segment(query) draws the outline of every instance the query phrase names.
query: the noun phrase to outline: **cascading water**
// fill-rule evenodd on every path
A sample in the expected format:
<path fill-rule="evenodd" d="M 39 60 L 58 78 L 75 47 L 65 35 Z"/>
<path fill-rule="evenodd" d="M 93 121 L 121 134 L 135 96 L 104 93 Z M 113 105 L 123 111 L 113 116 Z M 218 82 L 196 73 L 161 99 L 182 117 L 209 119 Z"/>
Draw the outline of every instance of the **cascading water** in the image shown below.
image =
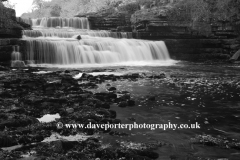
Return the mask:
<path fill-rule="evenodd" d="M 27 56 L 28 60 L 35 60 L 39 63 L 62 64 L 99 64 L 115 63 L 131 61 L 141 61 L 164 60 L 168 60 L 170 59 L 165 45 L 163 41 L 151 42 L 138 40 L 128 39 L 101 38 L 98 37 L 82 36 L 82 40 L 79 41 L 70 39 L 49 38 L 30 39 L 27 42 L 28 49 L 27 47 L 28 52 Z"/>
<path fill-rule="evenodd" d="M 13 46 L 13 51 L 11 56 L 13 61 L 15 61 L 20 60 L 18 61 L 22 60 L 22 57 L 20 52 L 19 51 L 19 46 Z"/>
<path fill-rule="evenodd" d="M 71 18 L 53 17 L 48 17 L 50 18 L 33 19 L 22 20 L 24 21 L 31 25 L 33 26 L 31 27 L 37 27 L 54 28 L 61 28 L 68 27 L 82 29 L 90 29 L 89 23 L 87 18 L 81 18 L 75 17 Z M 29 22 L 30 21 L 32 22 Z"/>
<path fill-rule="evenodd" d="M 26 52 L 24 55 L 25 61 L 30 61 L 43 65 L 47 64 L 75 67 L 85 67 L 119 65 L 143 65 L 148 64 L 165 65 L 169 65 L 168 61 L 172 64 L 166 45 L 163 41 L 151 41 L 132 39 L 132 33 L 122 32 L 96 31 L 83 29 L 63 28 L 53 28 L 49 29 L 39 27 L 36 29 L 23 31 L 24 38 L 22 39 L 26 41 Z M 36 20 L 33 24 L 39 24 L 45 27 L 50 27 L 62 24 L 61 27 L 65 25 L 71 26 L 70 23 L 58 23 L 63 19 L 49 18 L 47 19 Z M 79 35 L 81 36 L 81 40 L 75 39 Z"/>
<path fill-rule="evenodd" d="M 84 30 L 63 29 L 60 30 L 58 29 L 50 29 L 46 30 L 27 30 L 23 31 L 23 35 L 27 37 L 52 37 L 67 38 L 71 38 L 77 35 L 88 35 L 94 37 L 105 37 L 122 38 L 132 38 L 132 33 L 130 32 L 116 32 L 102 31 Z"/>
<path fill-rule="evenodd" d="M 25 66 L 25 64 L 22 60 L 22 56 L 20 52 L 19 51 L 19 46 L 13 46 L 13 51 L 11 55 L 11 59 L 12 59 L 11 63 L 11 67 L 21 67 Z"/>

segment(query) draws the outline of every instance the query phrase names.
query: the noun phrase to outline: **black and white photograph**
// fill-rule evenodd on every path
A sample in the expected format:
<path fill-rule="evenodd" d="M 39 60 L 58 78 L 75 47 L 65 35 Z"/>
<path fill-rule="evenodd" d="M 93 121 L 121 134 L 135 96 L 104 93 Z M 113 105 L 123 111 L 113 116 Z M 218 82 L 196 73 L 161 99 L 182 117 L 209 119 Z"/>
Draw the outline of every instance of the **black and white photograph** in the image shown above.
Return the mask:
<path fill-rule="evenodd" d="M 0 160 L 240 160 L 240 0 L 235 0 L 0 0 Z"/>

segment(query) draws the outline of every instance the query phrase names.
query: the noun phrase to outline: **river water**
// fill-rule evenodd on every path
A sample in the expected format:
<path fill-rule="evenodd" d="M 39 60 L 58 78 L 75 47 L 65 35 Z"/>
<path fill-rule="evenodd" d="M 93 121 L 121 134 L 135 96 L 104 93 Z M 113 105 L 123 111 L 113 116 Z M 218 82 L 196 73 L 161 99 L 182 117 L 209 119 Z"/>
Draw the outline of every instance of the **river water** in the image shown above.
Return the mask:
<path fill-rule="evenodd" d="M 185 159 L 192 156 L 201 158 L 224 159 L 238 159 L 240 156 L 240 151 L 232 148 L 227 150 L 226 145 L 202 144 L 194 142 L 197 135 L 209 135 L 212 137 L 227 140 L 232 143 L 235 142 L 239 144 L 240 132 L 239 122 L 240 118 L 240 85 L 239 81 L 240 75 L 240 66 L 222 65 L 195 64 L 187 62 L 180 62 L 172 66 L 150 67 L 128 67 L 120 69 L 116 66 L 117 72 L 125 74 L 134 73 L 149 75 L 157 75 L 164 73 L 167 77 L 163 79 L 140 79 L 137 81 L 131 81 L 127 80 L 112 82 L 106 82 L 99 86 L 97 90 L 90 90 L 94 92 L 98 92 L 106 90 L 106 84 L 110 83 L 112 86 L 116 87 L 118 91 L 127 91 L 131 93 L 131 97 L 137 102 L 134 107 L 121 108 L 115 105 L 111 105 L 111 109 L 117 111 L 117 118 L 121 119 L 123 124 L 170 124 L 187 124 L 189 125 L 199 123 L 200 129 L 165 129 L 167 130 L 159 129 L 152 130 L 150 129 L 132 129 L 130 132 L 129 129 L 116 129 L 116 131 L 128 133 L 130 136 L 118 138 L 104 135 L 103 142 L 118 145 L 117 141 L 133 142 L 137 143 L 144 142 L 163 142 L 167 144 L 158 149 L 159 159 L 167 159 L 171 156 L 181 159 Z M 149 96 L 155 96 L 155 101 L 148 100 Z"/>
<path fill-rule="evenodd" d="M 135 100 L 136 104 L 132 107 L 121 108 L 113 104 L 110 109 L 117 111 L 117 118 L 122 120 L 123 124 L 143 123 L 152 124 L 166 124 L 170 123 L 179 124 L 200 124 L 200 128 L 196 129 L 178 129 L 174 130 L 170 129 L 163 130 L 159 129 L 152 130 L 148 129 L 116 129 L 119 131 L 128 133 L 129 136 L 118 137 L 107 135 L 103 135 L 102 141 L 107 144 L 118 145 L 118 141 L 144 142 L 155 141 L 166 143 L 156 151 L 160 154 L 159 160 L 172 158 L 181 159 L 186 159 L 191 156 L 204 158 L 221 159 L 240 159 L 240 151 L 231 147 L 226 145 L 225 140 L 239 145 L 240 137 L 240 85 L 239 81 L 240 75 L 240 67 L 226 64 L 220 65 L 194 64 L 186 62 L 178 62 L 171 59 L 167 49 L 163 41 L 150 41 L 131 39 L 131 33 L 115 33 L 104 31 L 79 30 L 79 26 L 87 27 L 85 20 L 80 23 L 72 23 L 61 21 L 61 23 L 54 19 L 54 25 L 60 23 L 61 27 L 70 26 L 77 26 L 78 29 L 71 29 L 67 28 L 61 29 L 38 28 L 32 31 L 24 31 L 25 36 L 23 40 L 27 41 L 27 47 L 28 53 L 24 56 L 25 60 L 34 62 L 31 66 L 41 66 L 50 67 L 54 70 L 59 68 L 70 68 L 88 70 L 97 67 L 114 69 L 118 73 L 137 73 L 141 75 L 154 75 L 165 74 L 166 78 L 156 79 L 141 78 L 136 81 L 122 80 L 113 82 L 111 81 L 100 84 L 98 89 L 90 90 L 94 92 L 105 91 L 108 83 L 117 88 L 118 91 L 127 91 L 131 93 L 131 97 Z M 204 136 L 208 135 L 222 140 L 222 142 L 210 145 L 207 143 L 196 143 L 199 135 Z M 35 25 L 42 25 L 42 27 L 48 27 L 47 19 L 42 19 L 43 23 L 35 21 Z M 76 35 L 81 35 L 81 40 L 76 39 Z M 149 97 L 154 97 L 152 101 Z"/>

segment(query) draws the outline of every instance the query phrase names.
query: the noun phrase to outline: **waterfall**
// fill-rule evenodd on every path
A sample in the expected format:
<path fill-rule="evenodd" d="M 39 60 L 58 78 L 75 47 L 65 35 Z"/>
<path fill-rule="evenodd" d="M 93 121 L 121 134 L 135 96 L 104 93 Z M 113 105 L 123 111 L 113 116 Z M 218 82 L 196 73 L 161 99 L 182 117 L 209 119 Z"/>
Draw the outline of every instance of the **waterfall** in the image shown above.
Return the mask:
<path fill-rule="evenodd" d="M 167 48 L 164 41 L 152 41 L 132 39 L 132 32 L 116 32 L 96 30 L 89 30 L 89 24 L 87 18 L 61 18 L 51 17 L 53 18 L 32 19 L 31 22 L 34 27 L 34 30 L 23 30 L 23 40 L 27 42 L 25 43 L 24 61 L 31 66 L 33 62 L 38 65 L 46 65 L 77 66 L 85 67 L 117 65 L 143 65 L 147 63 L 161 65 L 170 65 L 164 62 L 169 62 L 172 64 Z M 14 52 L 12 59 L 17 59 L 17 54 Z M 80 36 L 80 41 L 76 38 Z M 19 55 L 19 60 L 22 58 Z"/>
<path fill-rule="evenodd" d="M 34 61 L 40 64 L 46 63 L 49 64 L 74 65 L 75 64 L 106 64 L 128 62 L 150 61 L 159 60 L 170 60 L 169 54 L 164 42 L 162 41 L 149 41 L 130 39 L 121 39 L 109 38 L 93 37 L 85 35 L 86 36 L 82 36 L 82 40 L 79 41 L 71 38 L 67 39 L 59 38 L 32 38 L 26 39 L 27 43 L 27 51 L 26 60 Z"/>
<path fill-rule="evenodd" d="M 121 38 L 132 38 L 132 33 L 130 32 L 118 32 L 102 31 L 84 30 L 78 30 L 60 29 L 42 29 L 40 30 L 25 30 L 23 31 L 23 35 L 27 37 L 54 37 L 67 38 L 71 38 L 77 35 L 89 35 L 93 37 L 104 37 Z"/>
<path fill-rule="evenodd" d="M 25 65 L 25 64 L 22 60 L 22 56 L 20 52 L 19 51 L 19 46 L 13 46 L 13 51 L 11 55 L 11 61 L 12 59 L 11 63 L 11 67 L 24 67 Z"/>
<path fill-rule="evenodd" d="M 31 23 L 33 27 L 37 27 L 54 28 L 62 28 L 66 27 L 71 28 L 69 27 L 73 28 L 84 29 L 88 29 L 90 28 L 89 23 L 87 18 L 80 18 L 76 17 L 70 18 L 54 17 L 50 17 L 48 18 L 34 19 L 30 20 L 32 21 Z"/>
<path fill-rule="evenodd" d="M 27 24 L 32 25 L 32 20 L 30 18 L 26 18 L 16 17 L 17 21 L 26 23 Z"/>
<path fill-rule="evenodd" d="M 22 60 L 21 53 L 19 51 L 19 46 L 13 46 L 13 51 L 11 56 L 13 61 L 17 61 L 20 60 L 18 61 Z"/>

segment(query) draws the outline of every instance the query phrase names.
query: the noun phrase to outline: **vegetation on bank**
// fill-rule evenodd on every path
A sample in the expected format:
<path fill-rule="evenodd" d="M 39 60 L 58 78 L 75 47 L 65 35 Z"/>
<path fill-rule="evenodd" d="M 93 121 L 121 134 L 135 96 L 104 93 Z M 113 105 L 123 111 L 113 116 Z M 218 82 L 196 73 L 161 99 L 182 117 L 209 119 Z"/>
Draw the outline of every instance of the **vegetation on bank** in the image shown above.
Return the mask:
<path fill-rule="evenodd" d="M 191 22 L 193 27 L 199 23 L 208 23 L 212 25 L 216 22 L 230 22 L 233 27 L 240 28 L 235 25 L 239 25 L 237 23 L 240 19 L 240 1 L 232 0 L 223 0 L 225 1 L 219 0 L 183 0 L 178 2 L 173 6 L 168 15 L 169 19 L 174 20 L 187 21 Z"/>
<path fill-rule="evenodd" d="M 174 0 L 121 0 L 53 0 L 49 1 L 39 0 L 33 0 L 33 8 L 32 12 L 23 14 L 22 17 L 37 18 L 53 16 L 57 17 L 61 16 L 70 17 L 80 13 L 96 12 L 105 9 L 110 9 L 112 8 L 116 11 L 125 11 L 131 13 L 133 13 L 138 10 L 145 9 L 150 9 L 155 7 L 172 6 L 175 14 L 172 18 L 183 18 L 186 20 L 200 21 L 221 20 L 226 20 L 239 18 L 240 1 L 234 0 L 182 0 L 178 1 Z M 183 12 L 188 14 L 181 16 Z"/>
<path fill-rule="evenodd" d="M 32 12 L 28 13 L 25 13 L 20 17 L 25 18 L 33 18 L 52 17 L 72 17 L 79 13 L 97 12 L 98 11 L 105 7 L 110 5 L 111 1 L 112 0 L 54 0 L 50 1 L 38 0 L 34 0 L 33 3 L 33 7 L 34 5 Z"/>
<path fill-rule="evenodd" d="M 103 13 L 107 13 L 108 15 L 120 13 L 132 14 L 146 10 L 149 12 L 155 12 L 157 11 L 156 15 L 162 12 L 163 8 L 167 10 L 168 19 L 175 21 L 187 21 L 192 23 L 192 27 L 198 23 L 212 23 L 218 21 L 228 21 L 235 22 L 239 21 L 240 17 L 239 11 L 240 9 L 240 1 L 234 0 L 178 0 L 180 1 L 172 0 L 54 0 L 50 1 L 38 0 L 33 0 L 33 8 L 32 12 L 23 14 L 21 18 L 31 18 L 54 17 L 72 17 L 76 15 L 81 15 L 93 12 Z"/>

